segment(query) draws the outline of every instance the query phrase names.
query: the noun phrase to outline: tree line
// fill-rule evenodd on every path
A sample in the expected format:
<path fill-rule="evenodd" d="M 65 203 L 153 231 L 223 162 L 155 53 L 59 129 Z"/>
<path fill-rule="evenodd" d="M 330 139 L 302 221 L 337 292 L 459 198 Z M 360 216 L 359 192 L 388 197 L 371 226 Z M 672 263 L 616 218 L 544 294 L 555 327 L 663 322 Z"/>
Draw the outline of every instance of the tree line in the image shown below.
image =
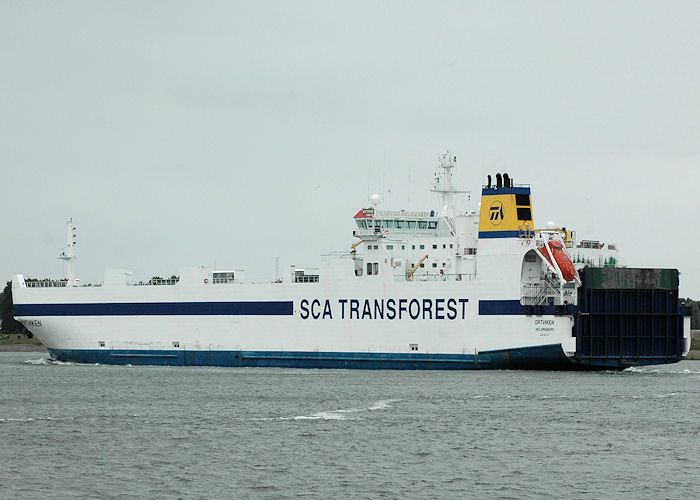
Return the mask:
<path fill-rule="evenodd" d="M 29 338 L 33 336 L 23 325 L 14 319 L 14 309 L 12 297 L 11 286 L 12 282 L 8 281 L 0 297 L 0 320 L 2 323 L 2 334 L 22 334 Z"/>
<path fill-rule="evenodd" d="M 686 299 L 681 299 L 681 304 L 685 306 L 690 308 L 691 312 L 691 329 L 700 329 L 700 301 L 695 301 L 689 298 L 684 298 Z"/>

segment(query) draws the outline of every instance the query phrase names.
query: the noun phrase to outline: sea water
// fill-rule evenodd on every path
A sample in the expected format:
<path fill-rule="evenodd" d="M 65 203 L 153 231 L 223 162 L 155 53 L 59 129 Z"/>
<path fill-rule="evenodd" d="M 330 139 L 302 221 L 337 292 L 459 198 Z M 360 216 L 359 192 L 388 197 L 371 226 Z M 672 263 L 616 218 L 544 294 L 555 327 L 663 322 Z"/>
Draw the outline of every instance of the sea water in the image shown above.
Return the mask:
<path fill-rule="evenodd" d="M 700 470 L 700 361 L 614 372 L 454 371 L 389 371 L 113 366 L 54 363 L 41 353 L 0 353 L 0 495 L 6 498 L 125 497 L 222 498 L 262 497 L 463 498 L 694 498 L 700 494 L 695 484 Z"/>

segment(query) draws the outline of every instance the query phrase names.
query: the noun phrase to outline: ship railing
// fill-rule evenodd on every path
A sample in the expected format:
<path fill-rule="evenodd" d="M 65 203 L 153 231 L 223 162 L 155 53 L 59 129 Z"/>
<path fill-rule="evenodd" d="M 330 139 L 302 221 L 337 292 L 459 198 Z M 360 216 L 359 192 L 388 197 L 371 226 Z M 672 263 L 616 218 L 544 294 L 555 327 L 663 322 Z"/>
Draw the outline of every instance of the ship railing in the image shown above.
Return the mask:
<path fill-rule="evenodd" d="M 549 282 L 545 281 L 540 283 L 531 283 L 523 284 L 521 288 L 521 296 L 525 305 L 539 305 L 545 302 L 549 296 L 554 296 L 550 293 L 554 292 L 558 294 L 558 290 Z"/>
<path fill-rule="evenodd" d="M 50 280 L 25 280 L 26 287 L 31 288 L 49 288 L 66 287 L 68 282 L 67 280 Z"/>
<path fill-rule="evenodd" d="M 476 273 L 467 273 L 423 274 L 422 275 L 415 273 L 410 280 L 405 274 L 395 275 L 398 281 L 405 280 L 416 282 L 425 281 L 431 282 L 442 281 L 470 281 L 476 279 Z"/>
<path fill-rule="evenodd" d="M 539 305 L 544 304 L 549 298 L 553 298 L 558 301 L 563 297 L 563 301 L 574 302 L 576 290 L 574 282 L 568 283 L 561 288 L 554 278 L 544 276 L 541 282 L 537 283 L 527 283 L 521 285 L 521 295 L 523 304 L 528 305 Z"/>

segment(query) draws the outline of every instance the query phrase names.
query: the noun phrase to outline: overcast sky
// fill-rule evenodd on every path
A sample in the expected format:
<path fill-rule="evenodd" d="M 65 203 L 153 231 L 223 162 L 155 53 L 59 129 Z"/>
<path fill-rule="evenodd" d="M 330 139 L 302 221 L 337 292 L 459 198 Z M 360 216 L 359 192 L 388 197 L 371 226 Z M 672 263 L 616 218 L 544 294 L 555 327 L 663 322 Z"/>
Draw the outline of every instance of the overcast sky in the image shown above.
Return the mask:
<path fill-rule="evenodd" d="M 102 281 L 103 268 L 132 268 L 138 279 L 175 274 L 181 266 L 210 265 L 222 269 L 244 269 L 253 280 L 273 280 L 277 255 L 281 265 L 316 266 L 322 253 L 350 248 L 354 214 L 374 191 L 384 195 L 383 208 L 423 210 L 440 207 L 428 192 L 439 154 L 450 148 L 458 158 L 455 182 L 477 194 L 487 174 L 506 171 L 519 183 L 532 184 L 535 221 L 539 228 L 549 220 L 576 230 L 579 237 L 617 243 L 630 267 L 679 267 L 682 294 L 700 299 L 700 171 L 700 1 L 465 2 L 338 2 L 0 1 L 0 168 L 2 184 L 3 240 L 0 246 L 0 276 L 62 277 L 63 266 L 56 256 L 65 239 L 65 221 L 72 216 L 78 228 L 78 273 L 83 281 Z"/>

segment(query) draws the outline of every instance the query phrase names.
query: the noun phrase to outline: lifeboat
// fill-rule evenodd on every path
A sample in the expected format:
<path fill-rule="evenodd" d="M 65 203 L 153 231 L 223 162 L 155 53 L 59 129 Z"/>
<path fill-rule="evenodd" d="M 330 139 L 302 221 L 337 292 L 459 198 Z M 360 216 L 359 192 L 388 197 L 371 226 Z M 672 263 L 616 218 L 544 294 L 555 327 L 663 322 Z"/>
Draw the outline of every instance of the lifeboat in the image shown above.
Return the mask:
<path fill-rule="evenodd" d="M 568 282 L 573 281 L 576 275 L 574 264 L 559 241 L 549 241 L 547 244 L 556 263 L 556 265 L 560 270 L 564 279 Z M 549 263 L 553 265 L 549 253 L 544 246 L 537 248 L 540 253 Z"/>

